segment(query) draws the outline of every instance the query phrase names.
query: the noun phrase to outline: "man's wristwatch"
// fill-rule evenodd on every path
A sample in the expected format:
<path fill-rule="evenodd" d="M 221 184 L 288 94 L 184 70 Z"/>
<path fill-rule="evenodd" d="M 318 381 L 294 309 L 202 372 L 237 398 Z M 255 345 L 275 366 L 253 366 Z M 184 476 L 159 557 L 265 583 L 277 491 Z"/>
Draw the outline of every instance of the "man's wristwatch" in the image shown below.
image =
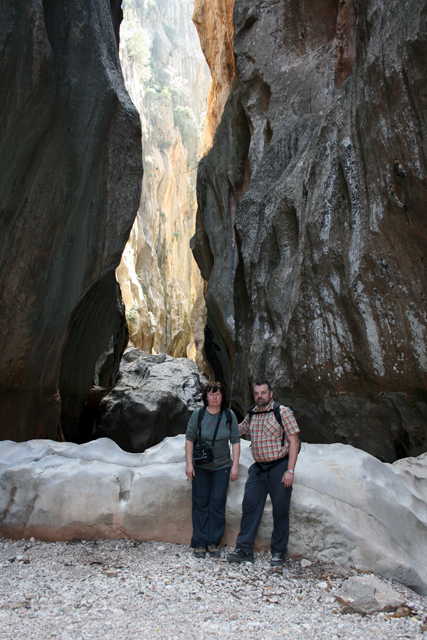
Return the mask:
<path fill-rule="evenodd" d="M 292 469 L 288 469 L 286 470 L 292 474 L 294 474 L 294 470 Z"/>

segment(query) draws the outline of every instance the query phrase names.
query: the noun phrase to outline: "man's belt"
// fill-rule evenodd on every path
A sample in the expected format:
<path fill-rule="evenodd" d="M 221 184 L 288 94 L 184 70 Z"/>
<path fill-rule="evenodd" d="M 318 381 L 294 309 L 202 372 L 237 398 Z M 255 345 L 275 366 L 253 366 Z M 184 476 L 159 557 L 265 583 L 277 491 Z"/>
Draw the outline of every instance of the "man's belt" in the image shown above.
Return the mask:
<path fill-rule="evenodd" d="M 256 465 L 258 469 L 257 476 L 261 473 L 268 472 L 281 463 L 285 460 L 288 460 L 289 457 L 287 453 L 286 455 L 282 457 L 271 462 L 266 463 L 262 463 L 257 461 L 255 461 L 255 465 Z"/>

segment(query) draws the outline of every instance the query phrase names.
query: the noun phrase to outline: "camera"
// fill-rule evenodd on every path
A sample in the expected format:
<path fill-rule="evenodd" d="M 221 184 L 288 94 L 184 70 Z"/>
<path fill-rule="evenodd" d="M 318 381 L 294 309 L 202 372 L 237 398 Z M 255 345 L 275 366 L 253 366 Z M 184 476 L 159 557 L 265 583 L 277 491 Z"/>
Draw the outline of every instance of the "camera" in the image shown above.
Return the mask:
<path fill-rule="evenodd" d="M 197 447 L 193 449 L 193 463 L 197 465 L 201 465 L 212 462 L 214 458 L 212 449 L 205 447 Z"/>

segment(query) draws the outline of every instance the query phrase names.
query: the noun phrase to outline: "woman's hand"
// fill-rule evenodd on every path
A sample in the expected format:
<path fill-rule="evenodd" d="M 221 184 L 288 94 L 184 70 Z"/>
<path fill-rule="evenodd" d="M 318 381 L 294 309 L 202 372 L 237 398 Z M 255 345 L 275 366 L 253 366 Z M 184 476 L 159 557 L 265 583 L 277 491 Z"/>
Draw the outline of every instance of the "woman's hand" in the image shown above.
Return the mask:
<path fill-rule="evenodd" d="M 195 474 L 194 467 L 192 463 L 187 463 L 186 468 L 186 476 L 190 479 L 192 480 L 195 476 Z"/>
<path fill-rule="evenodd" d="M 193 442 L 186 440 L 185 444 L 186 466 L 186 476 L 191 480 L 195 477 L 195 473 L 193 464 L 192 460 L 193 448 L 194 447 Z"/>
<path fill-rule="evenodd" d="M 240 443 L 239 443 L 232 444 L 232 446 L 233 462 L 230 474 L 230 478 L 232 482 L 238 479 L 239 477 L 239 468 L 240 448 Z"/>
<path fill-rule="evenodd" d="M 236 465 L 233 464 L 230 474 L 230 478 L 232 482 L 238 479 L 239 477 L 239 471 L 238 464 Z"/>

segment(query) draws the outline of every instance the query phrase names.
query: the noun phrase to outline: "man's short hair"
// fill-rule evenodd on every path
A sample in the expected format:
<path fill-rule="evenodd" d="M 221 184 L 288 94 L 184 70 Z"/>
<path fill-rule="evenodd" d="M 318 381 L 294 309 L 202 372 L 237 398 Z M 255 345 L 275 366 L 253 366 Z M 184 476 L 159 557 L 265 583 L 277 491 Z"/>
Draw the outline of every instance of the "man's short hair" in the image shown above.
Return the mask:
<path fill-rule="evenodd" d="M 253 388 L 255 388 L 255 386 L 262 386 L 266 385 L 271 393 L 272 389 L 270 382 L 266 380 L 259 380 L 254 383 Z"/>

